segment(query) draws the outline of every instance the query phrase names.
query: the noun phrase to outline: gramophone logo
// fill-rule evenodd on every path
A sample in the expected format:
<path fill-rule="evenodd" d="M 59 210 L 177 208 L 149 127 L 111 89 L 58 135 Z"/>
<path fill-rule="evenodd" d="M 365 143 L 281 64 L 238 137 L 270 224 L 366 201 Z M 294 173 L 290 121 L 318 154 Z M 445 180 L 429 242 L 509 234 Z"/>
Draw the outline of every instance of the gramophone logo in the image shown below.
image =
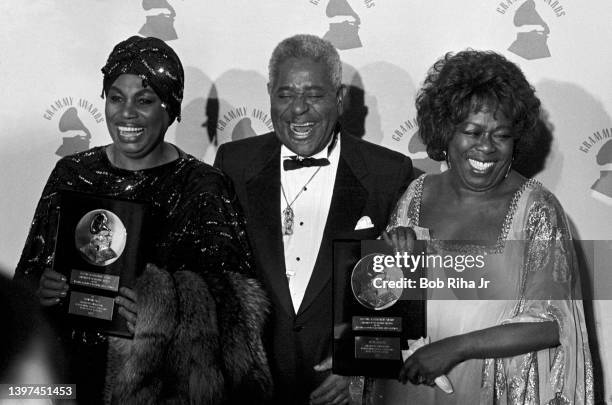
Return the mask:
<path fill-rule="evenodd" d="M 590 195 L 594 198 L 608 205 L 612 206 L 612 128 L 606 128 L 595 132 L 583 141 L 578 149 L 588 155 L 593 150 L 598 150 L 594 157 L 596 163 L 599 167 L 599 176 L 592 184 L 590 188 Z"/>
<path fill-rule="evenodd" d="M 558 1 L 550 2 L 552 1 L 545 2 L 536 8 L 535 0 L 527 0 L 520 5 L 514 12 L 513 17 L 513 23 L 517 30 L 515 39 L 509 47 L 509 51 L 527 60 L 532 60 L 546 58 L 551 56 L 548 42 L 551 31 L 549 25 L 540 14 L 549 7 L 554 12 L 557 18 L 566 15 L 565 11 Z M 511 0 L 506 0 L 505 2 L 499 3 L 498 12 L 504 14 L 512 9 L 510 7 L 518 2 Z"/>
<path fill-rule="evenodd" d="M 146 20 L 144 24 L 139 30 L 139 34 L 146 37 L 155 37 L 165 41 L 174 40 L 178 38 L 174 25 L 176 13 L 174 9 L 168 1 L 164 0 L 142 0 L 142 7 L 146 14 Z"/>
<path fill-rule="evenodd" d="M 84 151 L 90 148 L 90 142 L 92 137 L 90 128 L 104 121 L 103 112 L 86 99 L 75 99 L 72 97 L 65 97 L 55 101 L 47 107 L 43 116 L 44 119 L 51 121 L 59 117 L 57 124 L 57 128 L 62 135 L 62 141 L 55 153 L 57 155 L 61 157 Z"/>
<path fill-rule="evenodd" d="M 326 10 L 326 15 L 330 20 L 329 25 L 329 29 L 325 34 L 323 38 L 331 42 L 334 46 L 340 50 L 353 49 L 363 47 L 358 33 L 360 24 L 360 18 L 351 7 L 347 0 L 329 0 Z"/>
<path fill-rule="evenodd" d="M 338 50 L 345 50 L 359 48 L 363 46 L 359 35 L 361 21 L 360 17 L 350 4 L 348 0 L 328 0 L 325 13 L 329 22 L 329 27 L 323 38 L 331 42 Z M 362 0 L 364 7 L 371 8 L 375 6 L 375 0 Z M 321 0 L 310 0 L 310 3 L 318 6 Z M 356 0 L 352 1 L 356 4 Z"/>
<path fill-rule="evenodd" d="M 515 26 L 521 28 L 528 27 L 529 31 L 519 31 L 515 40 L 508 49 L 511 52 L 528 60 L 546 58 L 551 56 L 547 43 L 548 37 L 550 30 L 548 25 L 541 17 L 537 11 L 534 0 L 528 0 L 520 6 L 515 13 L 513 22 Z"/>

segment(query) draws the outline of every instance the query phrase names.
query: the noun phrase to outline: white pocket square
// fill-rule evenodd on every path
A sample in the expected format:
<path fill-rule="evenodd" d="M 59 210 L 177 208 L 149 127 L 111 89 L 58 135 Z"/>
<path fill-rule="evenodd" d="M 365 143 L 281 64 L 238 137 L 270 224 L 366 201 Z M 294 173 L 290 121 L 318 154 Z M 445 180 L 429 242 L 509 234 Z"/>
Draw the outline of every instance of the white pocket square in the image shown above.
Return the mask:
<path fill-rule="evenodd" d="M 364 216 L 359 219 L 359 220 L 356 225 L 354 230 L 361 230 L 370 228 L 374 227 L 374 226 L 369 216 Z"/>

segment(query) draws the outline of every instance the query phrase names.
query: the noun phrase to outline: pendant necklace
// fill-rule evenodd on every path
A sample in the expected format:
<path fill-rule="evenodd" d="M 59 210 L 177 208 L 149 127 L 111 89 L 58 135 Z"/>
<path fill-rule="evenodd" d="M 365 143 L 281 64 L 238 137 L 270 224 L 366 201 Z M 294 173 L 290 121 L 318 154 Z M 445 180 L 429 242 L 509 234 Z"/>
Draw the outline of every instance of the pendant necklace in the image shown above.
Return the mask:
<path fill-rule="evenodd" d="M 318 168 L 300 190 L 293 200 L 289 203 L 282 184 L 281 182 L 281 188 L 282 194 L 287 205 L 285 209 L 282 212 L 283 223 L 282 224 L 282 231 L 283 235 L 293 235 L 294 216 L 294 212 L 292 206 L 302 193 L 306 190 L 308 185 L 318 173 L 323 166 L 319 166 Z"/>

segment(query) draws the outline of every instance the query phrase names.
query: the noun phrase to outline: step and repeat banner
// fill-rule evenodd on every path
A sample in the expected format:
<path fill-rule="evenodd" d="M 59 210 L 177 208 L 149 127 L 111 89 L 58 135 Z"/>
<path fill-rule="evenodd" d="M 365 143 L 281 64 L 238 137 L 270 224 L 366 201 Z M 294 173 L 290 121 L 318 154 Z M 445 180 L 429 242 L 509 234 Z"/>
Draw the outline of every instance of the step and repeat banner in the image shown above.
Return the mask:
<path fill-rule="evenodd" d="M 186 76 L 182 121 L 169 128 L 167 139 L 197 157 L 211 164 L 219 144 L 272 131 L 266 87 L 268 58 L 277 42 L 296 33 L 312 33 L 330 40 L 341 51 L 344 83 L 349 87 L 348 114 L 344 124 L 352 133 L 410 156 L 419 170 L 439 173 L 441 164 L 429 160 L 416 134 L 414 98 L 431 64 L 447 52 L 472 48 L 498 51 L 521 67 L 543 101 L 547 137 L 538 143 L 540 162 L 533 162 L 533 173 L 560 199 L 570 218 L 576 239 L 612 241 L 612 23 L 611 0 L 436 0 L 86 0 L 6 0 L 0 6 L 0 50 L 0 138 L 0 188 L 3 194 L 0 204 L 0 267 L 6 275 L 11 275 L 19 257 L 37 201 L 49 173 L 60 157 L 111 142 L 105 124 L 101 69 L 114 44 L 132 35 L 155 36 L 168 42 L 182 59 Z M 612 301 L 593 301 L 591 331 L 600 362 L 599 379 L 608 382 L 604 396 L 612 402 Z M 590 275 L 610 271 L 611 258 L 599 253 L 586 254 Z"/>

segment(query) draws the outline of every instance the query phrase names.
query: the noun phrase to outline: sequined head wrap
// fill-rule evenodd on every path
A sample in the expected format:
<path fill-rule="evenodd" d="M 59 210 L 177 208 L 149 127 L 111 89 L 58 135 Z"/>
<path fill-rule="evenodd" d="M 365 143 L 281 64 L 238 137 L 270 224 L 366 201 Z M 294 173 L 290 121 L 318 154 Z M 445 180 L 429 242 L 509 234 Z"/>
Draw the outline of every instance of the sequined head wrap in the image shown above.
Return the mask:
<path fill-rule="evenodd" d="M 150 86 L 161 100 L 172 122 L 175 118 L 180 121 L 181 104 L 183 96 L 184 80 L 184 71 L 180 60 L 174 51 L 162 40 L 152 37 L 145 37 L 133 36 L 117 44 L 109 56 L 105 66 L 101 69 L 104 75 L 102 97 L 106 96 L 111 86 L 121 74 L 132 74 L 140 76 L 143 80 L 143 87 Z"/>

